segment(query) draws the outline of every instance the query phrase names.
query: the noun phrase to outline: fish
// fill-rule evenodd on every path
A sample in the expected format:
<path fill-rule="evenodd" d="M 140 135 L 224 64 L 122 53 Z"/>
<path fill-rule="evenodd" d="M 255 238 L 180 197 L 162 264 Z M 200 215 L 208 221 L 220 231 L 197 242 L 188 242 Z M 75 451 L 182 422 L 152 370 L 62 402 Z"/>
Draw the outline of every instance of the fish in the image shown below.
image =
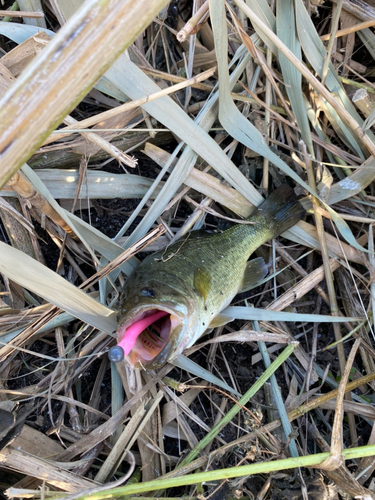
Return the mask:
<path fill-rule="evenodd" d="M 221 313 L 238 293 L 252 288 L 268 274 L 268 268 L 262 258 L 248 260 L 257 248 L 291 228 L 303 218 L 305 211 L 289 185 L 282 185 L 255 209 L 246 222 L 236 224 L 222 232 L 210 234 L 193 232 L 162 250 L 145 258 L 132 274 L 125 287 L 121 301 L 117 334 L 118 344 L 108 351 L 109 359 L 115 363 L 125 360 L 131 368 L 157 369 L 178 356 L 197 341 L 206 330 L 225 324 L 233 319 Z"/>

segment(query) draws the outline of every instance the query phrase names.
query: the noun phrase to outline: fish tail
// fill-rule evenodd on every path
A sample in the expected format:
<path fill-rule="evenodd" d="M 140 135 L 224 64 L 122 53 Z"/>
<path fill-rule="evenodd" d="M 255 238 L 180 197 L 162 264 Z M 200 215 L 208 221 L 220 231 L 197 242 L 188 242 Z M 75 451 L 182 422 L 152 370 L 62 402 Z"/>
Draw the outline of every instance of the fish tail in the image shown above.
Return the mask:
<path fill-rule="evenodd" d="M 293 190 L 286 183 L 275 190 L 257 209 L 249 218 L 249 220 L 258 220 L 263 219 L 267 224 L 274 237 L 279 235 L 293 226 L 303 218 L 305 214 L 305 210 L 296 197 Z"/>

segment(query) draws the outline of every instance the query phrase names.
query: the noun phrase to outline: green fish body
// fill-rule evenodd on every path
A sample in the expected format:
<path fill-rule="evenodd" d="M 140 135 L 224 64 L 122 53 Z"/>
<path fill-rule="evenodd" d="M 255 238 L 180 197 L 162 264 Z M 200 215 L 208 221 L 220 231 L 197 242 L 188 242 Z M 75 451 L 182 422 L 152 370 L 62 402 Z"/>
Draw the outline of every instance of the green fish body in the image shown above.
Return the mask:
<path fill-rule="evenodd" d="M 124 348 L 127 362 L 133 367 L 158 368 L 179 355 L 199 338 L 207 328 L 225 323 L 229 319 L 220 319 L 220 311 L 230 304 L 235 295 L 246 287 L 246 282 L 251 274 L 253 283 L 261 280 L 267 273 L 267 268 L 261 258 L 248 262 L 249 257 L 259 246 L 290 228 L 302 218 L 305 212 L 289 187 L 284 185 L 273 192 L 253 213 L 247 220 L 253 224 L 237 224 L 221 233 L 197 236 L 193 233 L 185 238 L 146 258 L 132 275 L 125 289 L 120 312 L 117 334 L 119 346 L 111 349 Z M 141 329 L 147 322 L 147 318 L 156 320 L 141 332 L 133 333 L 133 340 L 127 345 L 127 335 L 132 336 L 130 326 L 139 324 Z M 110 353 L 110 360 L 119 361 L 123 356 L 116 357 Z"/>

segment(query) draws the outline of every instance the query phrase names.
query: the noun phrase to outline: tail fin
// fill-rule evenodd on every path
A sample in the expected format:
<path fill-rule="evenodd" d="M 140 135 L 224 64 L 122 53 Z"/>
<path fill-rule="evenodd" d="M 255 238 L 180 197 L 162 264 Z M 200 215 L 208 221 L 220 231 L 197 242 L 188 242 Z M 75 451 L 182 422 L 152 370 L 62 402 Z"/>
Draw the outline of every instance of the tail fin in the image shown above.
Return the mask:
<path fill-rule="evenodd" d="M 255 220 L 265 219 L 276 236 L 282 233 L 290 228 L 302 219 L 305 214 L 305 210 L 297 199 L 293 191 L 288 185 L 284 184 L 275 190 L 257 209 L 250 217 L 249 220 Z"/>

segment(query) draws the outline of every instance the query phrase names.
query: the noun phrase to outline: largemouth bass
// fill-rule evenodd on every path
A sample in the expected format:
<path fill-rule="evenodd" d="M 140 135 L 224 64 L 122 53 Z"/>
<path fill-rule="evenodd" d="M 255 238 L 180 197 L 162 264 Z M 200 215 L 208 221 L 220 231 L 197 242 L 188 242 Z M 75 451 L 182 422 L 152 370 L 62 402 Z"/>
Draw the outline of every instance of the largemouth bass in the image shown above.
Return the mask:
<path fill-rule="evenodd" d="M 220 313 L 232 300 L 238 292 L 251 288 L 267 274 L 267 267 L 261 257 L 248 262 L 249 257 L 259 246 L 282 233 L 297 223 L 304 215 L 305 211 L 294 195 L 293 190 L 284 184 L 272 193 L 251 215 L 247 220 L 253 224 L 237 224 L 221 233 L 199 236 L 192 234 L 145 259 L 131 276 L 125 288 L 119 315 L 119 324 L 117 332 L 118 345 L 109 349 L 109 359 L 114 362 L 120 362 L 125 358 L 132 368 L 140 367 L 155 369 L 174 359 L 195 342 L 207 329 L 228 322 L 231 318 L 221 317 Z"/>

